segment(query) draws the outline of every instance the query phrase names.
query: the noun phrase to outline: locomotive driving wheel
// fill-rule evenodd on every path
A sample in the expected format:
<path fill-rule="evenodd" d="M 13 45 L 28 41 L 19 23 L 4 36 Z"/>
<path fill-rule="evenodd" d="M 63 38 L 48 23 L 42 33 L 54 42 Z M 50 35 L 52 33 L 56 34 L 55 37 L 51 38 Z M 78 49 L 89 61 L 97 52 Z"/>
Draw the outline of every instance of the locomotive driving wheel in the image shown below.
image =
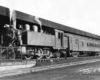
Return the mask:
<path fill-rule="evenodd" d="M 49 49 L 47 52 L 46 58 L 49 59 L 52 57 L 52 53 Z"/>
<path fill-rule="evenodd" d="M 23 57 L 27 60 L 33 59 L 32 58 L 32 56 L 31 55 L 27 55 Z"/>
<path fill-rule="evenodd" d="M 6 57 L 8 58 L 6 59 L 12 59 L 13 61 L 16 57 L 16 55 L 13 49 L 12 49 L 8 50 L 8 52 Z"/>
<path fill-rule="evenodd" d="M 60 57 L 60 52 L 56 51 L 58 52 L 55 53 L 57 58 L 59 59 Z"/>

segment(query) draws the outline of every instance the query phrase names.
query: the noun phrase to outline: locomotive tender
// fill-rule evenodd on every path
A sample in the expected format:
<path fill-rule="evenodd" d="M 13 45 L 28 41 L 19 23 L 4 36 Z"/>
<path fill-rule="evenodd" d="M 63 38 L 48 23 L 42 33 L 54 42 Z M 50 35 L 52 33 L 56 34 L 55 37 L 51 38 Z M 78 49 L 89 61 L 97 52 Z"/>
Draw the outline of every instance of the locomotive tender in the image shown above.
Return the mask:
<path fill-rule="evenodd" d="M 66 26 L 56 23 L 40 18 L 36 20 L 34 16 L 20 12 L 21 11 L 14 11 L 12 18 L 12 20 L 10 20 L 9 15 L 10 10 L 8 8 L 2 7 L 0 5 L 0 51 L 2 55 L 7 56 L 4 58 L 13 59 L 17 58 L 21 55 L 23 58 L 27 59 L 31 59 L 31 58 L 35 59 L 50 58 L 54 57 L 58 58 L 63 57 L 69 57 L 88 56 L 92 56 L 99 55 L 100 49 L 100 36 L 89 33 L 79 30 Z M 5 30 L 5 24 L 7 30 Z M 39 22 L 40 20 L 40 24 Z M 8 28 L 7 26 L 8 24 Z"/>

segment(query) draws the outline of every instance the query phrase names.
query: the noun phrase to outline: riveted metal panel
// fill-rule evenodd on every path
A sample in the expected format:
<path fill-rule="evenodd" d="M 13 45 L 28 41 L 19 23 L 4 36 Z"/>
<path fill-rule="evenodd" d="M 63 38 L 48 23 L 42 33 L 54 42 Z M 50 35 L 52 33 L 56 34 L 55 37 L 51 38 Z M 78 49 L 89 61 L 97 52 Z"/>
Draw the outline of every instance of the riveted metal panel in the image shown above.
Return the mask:
<path fill-rule="evenodd" d="M 42 33 L 35 32 L 29 31 L 27 33 L 28 37 L 27 38 L 27 45 L 34 45 L 47 46 L 53 46 L 54 48 L 55 44 L 55 36 Z"/>

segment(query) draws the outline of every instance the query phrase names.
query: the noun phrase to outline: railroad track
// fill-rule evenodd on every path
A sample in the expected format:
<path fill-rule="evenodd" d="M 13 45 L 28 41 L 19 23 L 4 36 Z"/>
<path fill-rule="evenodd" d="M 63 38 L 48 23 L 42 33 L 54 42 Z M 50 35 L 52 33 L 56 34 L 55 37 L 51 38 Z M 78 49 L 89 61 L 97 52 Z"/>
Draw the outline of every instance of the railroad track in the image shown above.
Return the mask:
<path fill-rule="evenodd" d="M 0 62 L 0 64 L 1 66 L 6 65 L 11 65 L 15 64 L 13 65 L 18 64 L 24 64 L 29 62 L 36 61 L 36 62 L 39 66 L 44 65 L 55 63 L 53 64 L 59 64 L 66 63 L 79 61 L 86 60 L 95 59 L 99 59 L 100 57 L 71 57 L 69 58 L 64 59 L 66 58 L 58 58 L 60 59 L 56 58 L 44 59 L 39 59 L 38 61 L 38 59 L 24 60 L 18 59 L 14 60 L 4 59 L 6 60 L 1 59 Z"/>

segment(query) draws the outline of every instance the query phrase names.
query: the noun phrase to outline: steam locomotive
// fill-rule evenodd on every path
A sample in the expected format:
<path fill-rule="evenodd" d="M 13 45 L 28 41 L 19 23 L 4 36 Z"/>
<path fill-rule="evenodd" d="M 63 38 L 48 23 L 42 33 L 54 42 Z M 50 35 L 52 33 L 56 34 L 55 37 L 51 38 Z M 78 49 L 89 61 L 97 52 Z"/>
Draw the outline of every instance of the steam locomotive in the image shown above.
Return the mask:
<path fill-rule="evenodd" d="M 100 51 L 100 36 L 89 33 L 66 26 L 50 21 L 40 18 L 18 11 L 14 11 L 14 12 L 10 21 L 10 13 L 9 15 L 10 10 L 7 8 L 0 6 L 0 54 L 5 57 L 3 58 L 12 59 L 21 58 L 21 57 L 25 59 L 40 59 L 44 58 L 48 59 L 53 58 L 59 58 L 64 57 L 62 58 L 71 57 L 89 56 L 95 56 L 99 55 Z"/>

